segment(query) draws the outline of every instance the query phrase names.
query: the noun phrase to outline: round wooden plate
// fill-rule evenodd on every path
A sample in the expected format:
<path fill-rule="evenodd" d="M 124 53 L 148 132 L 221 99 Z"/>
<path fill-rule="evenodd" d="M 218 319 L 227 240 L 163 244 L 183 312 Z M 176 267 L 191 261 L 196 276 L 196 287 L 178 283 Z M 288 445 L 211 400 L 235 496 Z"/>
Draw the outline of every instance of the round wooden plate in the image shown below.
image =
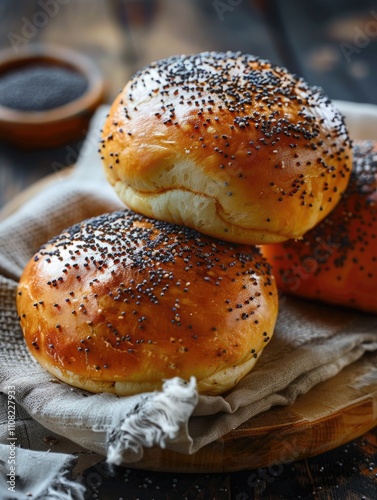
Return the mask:
<path fill-rule="evenodd" d="M 57 174 L 61 178 L 68 176 L 72 171 L 74 165 L 66 167 L 57 173 L 53 173 L 46 176 L 40 179 L 31 185 L 16 196 L 10 201 L 1 208 L 0 209 L 0 221 L 5 219 L 15 212 L 26 202 L 31 199 L 51 183 L 57 179 Z"/>
<path fill-rule="evenodd" d="M 271 467 L 274 474 L 284 464 L 298 459 L 310 457 L 330 450 L 360 436 L 377 425 L 377 353 L 368 353 L 356 362 L 343 369 L 338 375 L 317 385 L 307 393 L 299 397 L 294 404 L 286 407 L 275 407 L 249 420 L 220 439 L 206 446 L 191 456 L 157 448 L 146 449 L 142 460 L 134 464 L 127 464 L 131 467 L 160 471 L 181 472 L 227 472 L 264 467 Z M 0 220 L 8 216 L 57 177 L 52 175 L 38 182 L 22 193 L 0 211 Z M 68 175 L 70 170 L 66 170 L 63 175 Z"/>
<path fill-rule="evenodd" d="M 328 451 L 362 435 L 377 424 L 377 354 L 366 354 L 358 361 L 345 368 L 336 376 L 314 387 L 307 393 L 299 397 L 294 404 L 286 407 L 275 407 L 253 418 L 215 442 L 208 445 L 191 456 L 155 448 L 145 450 L 143 460 L 133 465 L 138 468 L 162 471 L 187 472 L 229 472 L 262 467 L 271 467 L 274 474 L 283 464 L 303 458 L 307 458 Z"/>

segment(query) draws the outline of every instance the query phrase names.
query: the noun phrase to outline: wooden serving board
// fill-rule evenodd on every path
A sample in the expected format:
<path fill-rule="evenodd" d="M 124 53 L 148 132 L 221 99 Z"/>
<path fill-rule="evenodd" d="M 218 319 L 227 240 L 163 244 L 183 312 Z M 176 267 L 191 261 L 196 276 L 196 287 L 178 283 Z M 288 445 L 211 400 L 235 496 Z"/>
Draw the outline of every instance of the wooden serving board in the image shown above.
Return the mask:
<path fill-rule="evenodd" d="M 293 405 L 276 407 L 252 418 L 236 429 L 192 455 L 185 455 L 159 448 L 145 449 L 143 460 L 127 466 L 158 471 L 183 472 L 228 472 L 272 466 L 272 473 L 284 464 L 292 461 L 317 455 L 335 448 L 360 436 L 377 425 L 377 353 L 368 353 L 356 362 L 346 367 L 337 375 L 317 385 L 307 393 L 299 397 Z M 0 220 L 8 216 L 57 177 L 53 175 L 40 181 L 22 193 L 0 211 Z M 69 174 L 69 169 L 64 174 Z"/>
<path fill-rule="evenodd" d="M 53 173 L 42 178 L 31 185 L 16 196 L 10 201 L 1 208 L 0 209 L 0 221 L 8 217 L 18 210 L 23 204 L 32 198 L 46 187 L 57 179 L 57 174 L 60 178 L 64 178 L 72 172 L 73 165 L 60 170 L 58 174 L 57 173 Z"/>
<path fill-rule="evenodd" d="M 358 437 L 377 425 L 377 353 L 365 355 L 358 361 L 345 368 L 336 376 L 314 387 L 307 393 L 299 397 L 294 404 L 286 407 L 275 407 L 253 418 L 215 442 L 203 448 L 193 455 L 189 456 L 167 450 L 155 449 L 147 449 L 141 462 L 133 465 L 138 468 L 162 471 L 187 472 L 229 472 L 270 466 L 275 473 L 283 464 L 314 456 L 333 449 Z"/>

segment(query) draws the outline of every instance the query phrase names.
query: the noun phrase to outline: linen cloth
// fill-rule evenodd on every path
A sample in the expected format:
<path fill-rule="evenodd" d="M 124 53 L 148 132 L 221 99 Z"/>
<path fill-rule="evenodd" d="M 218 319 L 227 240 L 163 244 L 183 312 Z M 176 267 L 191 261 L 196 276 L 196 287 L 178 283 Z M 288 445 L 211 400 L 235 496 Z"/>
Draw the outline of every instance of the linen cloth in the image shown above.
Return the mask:
<path fill-rule="evenodd" d="M 20 468 L 29 452 L 25 449 L 37 451 L 52 450 L 61 454 L 61 469 L 72 468 L 73 456 L 78 457 L 75 472 L 85 469 L 106 455 L 111 463 L 142 463 L 143 446 L 160 446 L 189 455 L 224 435 L 252 417 L 276 405 L 288 405 L 315 385 L 333 376 L 368 351 L 377 351 L 377 317 L 353 311 L 286 297 L 281 298 L 279 315 L 274 335 L 254 369 L 234 389 L 224 396 L 197 396 L 194 382 L 174 379 L 166 382 L 164 391 L 122 398 L 109 394 L 92 394 L 57 381 L 40 367 L 28 353 L 18 322 L 15 301 L 17 282 L 26 263 L 47 240 L 69 226 L 86 218 L 124 208 L 105 179 L 97 149 L 97 139 L 109 107 L 101 107 L 96 114 L 78 162 L 68 176 L 58 172 L 47 187 L 0 223 L 0 390 L 2 394 L 0 421 L 0 442 L 9 446 L 9 405 L 15 393 L 15 434 Z M 337 104 L 348 117 L 348 125 L 354 138 L 376 138 L 371 123 L 377 123 L 377 114 L 371 113 L 368 125 L 369 106 L 364 114 L 367 118 L 360 120 L 360 107 L 347 103 Z M 46 484 L 53 484 L 56 473 L 55 453 L 46 453 L 43 460 L 51 464 L 51 470 L 46 466 Z M 82 498 L 79 487 L 71 498 Z M 48 498 L 46 491 L 41 498 Z"/>

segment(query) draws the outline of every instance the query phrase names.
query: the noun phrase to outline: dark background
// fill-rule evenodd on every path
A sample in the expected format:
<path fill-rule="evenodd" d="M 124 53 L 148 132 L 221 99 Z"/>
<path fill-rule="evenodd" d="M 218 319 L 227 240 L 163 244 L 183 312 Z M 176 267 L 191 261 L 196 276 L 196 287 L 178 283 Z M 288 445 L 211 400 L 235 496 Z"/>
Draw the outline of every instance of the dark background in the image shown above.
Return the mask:
<path fill-rule="evenodd" d="M 139 68 L 152 60 L 179 53 L 189 53 L 207 50 L 239 50 L 270 59 L 274 63 L 281 64 L 304 77 L 312 84 L 321 85 L 331 98 L 370 103 L 377 103 L 376 81 L 377 75 L 377 2 L 369 0 L 177 0 L 60 0 L 56 0 L 59 10 L 28 42 L 46 41 L 76 48 L 93 58 L 98 64 L 109 81 L 110 87 L 108 96 L 111 101 L 117 89 Z M 0 0 L 0 49 L 15 46 L 11 34 L 23 35 L 26 19 L 33 23 L 33 17 L 48 0 Z"/>

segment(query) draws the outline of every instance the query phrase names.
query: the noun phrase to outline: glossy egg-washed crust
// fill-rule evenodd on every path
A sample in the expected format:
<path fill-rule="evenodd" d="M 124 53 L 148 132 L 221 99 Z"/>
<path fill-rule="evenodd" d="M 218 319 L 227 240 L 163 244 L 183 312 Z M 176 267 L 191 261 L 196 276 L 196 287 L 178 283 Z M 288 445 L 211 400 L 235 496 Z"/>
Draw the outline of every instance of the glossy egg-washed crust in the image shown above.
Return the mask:
<path fill-rule="evenodd" d="M 231 388 L 251 369 L 272 336 L 277 314 L 277 291 L 270 267 L 256 248 L 244 245 L 234 245 L 204 236 L 188 228 L 150 219 L 126 210 L 90 219 L 72 227 L 43 246 L 26 267 L 19 284 L 17 302 L 21 324 L 28 347 L 35 358 L 50 372 L 67 383 L 95 392 L 107 391 L 123 395 L 159 389 L 166 378 L 178 376 L 188 380 L 192 376 L 196 377 L 199 392 L 216 395 Z"/>
<path fill-rule="evenodd" d="M 273 265 L 278 287 L 286 293 L 359 309 L 368 312 L 377 313 L 377 145 L 371 142 L 355 143 L 353 169 L 349 185 L 340 202 L 333 212 L 315 228 L 304 236 L 302 241 L 290 241 L 280 244 L 263 246 L 263 252 Z"/>
<path fill-rule="evenodd" d="M 348 182 L 352 163 L 352 152 L 343 117 L 320 88 L 309 86 L 303 79 L 289 73 L 286 69 L 254 56 L 230 52 L 224 53 L 208 52 L 195 55 L 171 57 L 151 64 L 137 73 L 116 98 L 104 125 L 100 149 L 108 179 L 127 206 L 150 217 L 186 225 L 214 237 L 242 243 L 255 244 L 283 241 L 289 238 L 299 238 L 327 215 L 337 203 Z"/>

